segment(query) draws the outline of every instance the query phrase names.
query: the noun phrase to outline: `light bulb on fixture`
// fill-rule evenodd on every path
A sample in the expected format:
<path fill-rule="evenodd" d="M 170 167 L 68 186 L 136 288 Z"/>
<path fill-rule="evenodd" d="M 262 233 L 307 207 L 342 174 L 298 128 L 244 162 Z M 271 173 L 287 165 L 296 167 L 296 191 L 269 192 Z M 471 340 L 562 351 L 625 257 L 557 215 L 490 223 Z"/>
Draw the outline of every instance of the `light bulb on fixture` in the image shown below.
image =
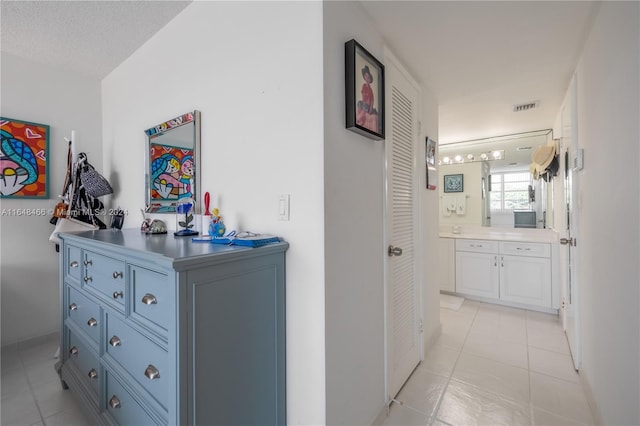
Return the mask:
<path fill-rule="evenodd" d="M 467 157 L 468 160 L 473 161 L 475 158 L 473 154 L 468 154 Z"/>
<path fill-rule="evenodd" d="M 501 157 L 501 152 L 499 151 L 493 151 L 492 156 L 493 154 L 494 159 L 500 159 Z"/>
<path fill-rule="evenodd" d="M 486 153 L 482 153 L 480 156 L 481 159 L 483 160 L 487 160 L 488 158 L 487 154 Z"/>
<path fill-rule="evenodd" d="M 463 162 L 463 159 L 461 155 L 456 155 L 455 157 L 455 161 L 459 163 Z"/>
<path fill-rule="evenodd" d="M 444 157 L 443 156 L 442 161 L 445 164 L 449 164 L 451 163 L 451 159 L 448 157 Z"/>

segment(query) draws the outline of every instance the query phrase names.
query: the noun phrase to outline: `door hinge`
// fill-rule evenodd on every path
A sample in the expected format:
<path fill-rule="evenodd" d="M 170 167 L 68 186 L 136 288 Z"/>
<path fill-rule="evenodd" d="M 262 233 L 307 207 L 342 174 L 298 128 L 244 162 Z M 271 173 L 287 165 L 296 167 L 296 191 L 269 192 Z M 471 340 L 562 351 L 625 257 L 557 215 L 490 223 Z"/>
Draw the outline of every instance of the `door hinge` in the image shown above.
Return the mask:
<path fill-rule="evenodd" d="M 419 331 L 420 333 L 424 333 L 424 323 L 422 319 L 420 319 L 419 324 Z"/>

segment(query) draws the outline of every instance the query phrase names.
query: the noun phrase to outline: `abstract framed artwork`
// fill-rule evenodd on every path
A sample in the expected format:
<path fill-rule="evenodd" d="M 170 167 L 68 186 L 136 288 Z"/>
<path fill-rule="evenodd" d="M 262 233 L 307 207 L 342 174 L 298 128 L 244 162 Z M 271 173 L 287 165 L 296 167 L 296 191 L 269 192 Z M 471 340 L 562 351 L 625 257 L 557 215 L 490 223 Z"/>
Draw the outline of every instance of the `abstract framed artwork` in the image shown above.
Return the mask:
<path fill-rule="evenodd" d="M 346 128 L 374 140 L 381 140 L 385 138 L 384 120 L 385 114 L 384 83 L 384 65 L 353 39 L 345 43 L 345 92 L 346 114 Z"/>
<path fill-rule="evenodd" d="M 47 125 L 8 118 L 0 117 L 0 198 L 48 198 L 48 181 L 49 167 L 48 163 L 49 157 L 48 153 L 49 143 L 49 126 Z"/>
<path fill-rule="evenodd" d="M 452 193 L 463 192 L 464 187 L 463 186 L 463 174 L 456 174 L 452 175 L 444 175 L 444 184 L 443 188 L 445 193 Z"/>

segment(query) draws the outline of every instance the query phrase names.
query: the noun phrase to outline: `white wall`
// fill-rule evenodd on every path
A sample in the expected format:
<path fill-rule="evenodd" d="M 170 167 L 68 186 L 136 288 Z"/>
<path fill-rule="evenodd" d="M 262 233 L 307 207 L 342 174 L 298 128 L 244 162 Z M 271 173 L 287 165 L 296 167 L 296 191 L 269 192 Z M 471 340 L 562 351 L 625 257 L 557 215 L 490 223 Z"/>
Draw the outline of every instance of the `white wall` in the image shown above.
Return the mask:
<path fill-rule="evenodd" d="M 441 208 L 439 212 L 440 225 L 460 225 L 465 224 L 482 226 L 483 207 L 482 190 L 481 183 L 482 181 L 484 162 L 474 162 L 476 163 L 441 165 L 439 167 L 439 179 L 437 185 L 437 190 L 440 196 L 440 202 L 443 203 L 449 196 L 465 196 L 466 211 L 464 215 L 458 215 L 455 213 L 445 217 Z M 460 193 L 444 193 L 443 185 L 444 175 L 463 174 L 463 186 L 464 192 Z"/>
<path fill-rule="evenodd" d="M 49 146 L 49 199 L 2 199 L 0 208 L 6 212 L 0 218 L 0 249 L 2 342 L 3 346 L 58 331 L 60 326 L 59 319 L 59 290 L 58 257 L 53 244 L 47 240 L 54 228 L 49 222 L 50 216 L 14 216 L 14 209 L 52 209 L 58 201 L 66 170 L 67 144 L 63 137 L 70 138 L 72 129 L 77 131 L 77 152 L 87 152 L 89 161 L 101 170 L 101 135 L 100 82 L 96 79 L 33 62 L 4 52 L 1 55 L 1 116 L 50 125 Z"/>
<path fill-rule="evenodd" d="M 584 170 L 579 173 L 580 187 L 578 205 L 581 240 L 577 241 L 580 249 L 579 270 L 581 297 L 583 358 L 581 374 L 596 398 L 598 412 L 603 424 L 612 425 L 640 424 L 640 338 L 637 327 L 640 323 L 639 293 L 640 219 L 639 129 L 640 105 L 640 2 L 603 2 L 577 68 L 578 100 L 578 139 L 585 152 Z"/>
<path fill-rule="evenodd" d="M 384 41 L 358 2 L 325 2 L 323 6 L 324 33 L 325 155 L 325 233 L 326 281 L 325 285 L 326 361 L 326 423 L 333 425 L 354 425 L 371 424 L 385 405 L 384 286 L 384 205 L 384 141 L 374 141 L 345 129 L 344 42 L 354 38 L 379 60 L 383 61 Z M 424 190 L 424 160 L 419 160 L 422 213 L 421 236 L 431 254 L 437 246 L 437 192 Z M 430 340 L 440 327 L 438 289 L 435 277 L 431 272 L 436 269 L 437 257 L 433 256 L 420 264 L 429 272 L 425 277 L 425 339 Z M 437 139 L 437 104 L 432 95 L 423 89 L 422 130 Z M 424 133 L 421 138 L 419 159 L 424 159 Z"/>
<path fill-rule="evenodd" d="M 287 415 L 289 424 L 321 424 L 325 423 L 324 342 L 324 233 L 322 45 L 322 5 L 318 2 L 237 2 L 194 2 L 112 73 L 103 80 L 104 168 L 117 185 L 116 203 L 129 211 L 125 227 L 138 227 L 141 220 L 139 210 L 144 204 L 143 158 L 145 144 L 144 129 L 193 109 L 202 111 L 202 189 L 212 192 L 212 205 L 219 207 L 227 227 L 282 235 L 291 245 L 287 255 L 287 354 Z M 291 194 L 291 221 L 277 221 L 278 194 Z"/>

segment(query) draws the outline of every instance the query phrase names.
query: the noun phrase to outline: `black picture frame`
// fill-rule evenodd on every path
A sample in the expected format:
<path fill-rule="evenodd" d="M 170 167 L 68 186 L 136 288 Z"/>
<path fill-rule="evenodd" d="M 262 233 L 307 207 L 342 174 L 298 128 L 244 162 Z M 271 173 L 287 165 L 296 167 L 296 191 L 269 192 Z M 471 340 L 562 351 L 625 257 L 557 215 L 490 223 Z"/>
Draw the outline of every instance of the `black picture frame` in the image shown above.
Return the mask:
<path fill-rule="evenodd" d="M 456 174 L 452 175 L 444 175 L 443 191 L 446 193 L 459 193 L 464 191 L 463 178 L 463 174 Z"/>
<path fill-rule="evenodd" d="M 379 61 L 354 39 L 345 42 L 345 94 L 346 116 L 346 128 L 374 140 L 383 140 L 385 136 L 385 101 L 384 97 L 385 91 L 384 65 Z"/>

